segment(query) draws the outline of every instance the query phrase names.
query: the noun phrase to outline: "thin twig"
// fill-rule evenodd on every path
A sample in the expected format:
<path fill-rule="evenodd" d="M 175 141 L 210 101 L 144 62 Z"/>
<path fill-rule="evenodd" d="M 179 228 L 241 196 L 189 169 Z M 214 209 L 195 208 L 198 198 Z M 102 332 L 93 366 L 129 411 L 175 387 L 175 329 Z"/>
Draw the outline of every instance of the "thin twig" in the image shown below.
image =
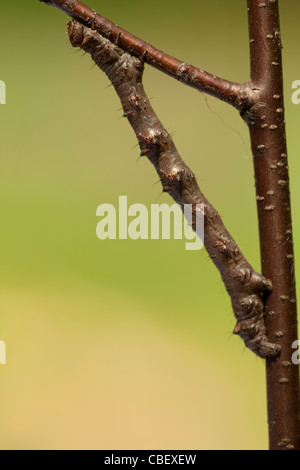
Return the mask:
<path fill-rule="evenodd" d="M 143 57 L 143 61 L 185 84 L 215 97 L 232 105 L 240 110 L 245 104 L 245 93 L 243 85 L 225 80 L 179 60 L 157 49 L 153 46 L 140 39 L 121 28 L 96 12 L 92 9 L 77 0 L 39 0 L 42 2 L 59 9 L 83 25 L 96 30 L 104 37 L 117 44 L 125 51 L 138 58 Z"/>
<path fill-rule="evenodd" d="M 154 166 L 161 180 L 164 189 L 180 206 L 191 205 L 193 209 L 193 222 L 197 217 L 197 205 L 204 205 L 205 226 L 204 233 L 204 244 L 210 256 L 220 272 L 224 283 L 232 301 L 233 310 L 238 321 L 234 331 L 243 339 L 247 347 L 261 357 L 276 356 L 280 353 L 280 347 L 276 344 L 269 342 L 265 334 L 262 293 L 269 293 L 272 288 L 270 281 L 254 271 L 243 255 L 232 237 L 226 229 L 218 213 L 207 200 L 199 188 L 194 175 L 179 155 L 172 139 L 157 117 L 149 101 L 142 84 L 142 78 L 144 66 L 143 61 L 128 54 L 95 31 L 84 27 L 78 23 L 70 22 L 68 28 L 71 44 L 75 47 L 79 47 L 91 54 L 94 61 L 106 74 L 112 83 L 121 101 L 124 110 L 124 114 L 128 119 L 138 139 L 142 154 L 146 156 Z"/>

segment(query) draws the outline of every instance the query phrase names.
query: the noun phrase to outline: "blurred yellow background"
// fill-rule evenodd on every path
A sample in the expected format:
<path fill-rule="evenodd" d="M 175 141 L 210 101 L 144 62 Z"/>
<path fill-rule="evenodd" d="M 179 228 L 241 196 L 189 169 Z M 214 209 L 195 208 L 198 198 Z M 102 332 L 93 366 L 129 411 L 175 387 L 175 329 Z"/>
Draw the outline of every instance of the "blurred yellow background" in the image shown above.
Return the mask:
<path fill-rule="evenodd" d="M 140 159 L 134 135 L 122 114 L 117 96 L 103 73 L 93 66 L 90 57 L 72 48 L 66 34 L 67 16 L 35 0 L 30 2 L 16 0 L 1 5 L 1 46 L 0 77 L 7 85 L 7 104 L 0 107 L 0 126 L 1 178 L 0 337 L 7 345 L 7 365 L 0 365 L 0 449 L 266 449 L 267 437 L 264 362 L 245 349 L 240 339 L 232 335 L 235 323 L 228 298 L 217 271 L 205 251 L 184 251 L 184 240 L 113 240 L 101 241 L 96 238 L 96 208 L 103 203 L 117 204 L 119 195 L 127 195 L 129 204 L 140 202 L 150 208 L 151 203 L 172 202 L 161 190 L 156 173 L 146 159 Z M 247 129 L 235 110 L 147 67 L 144 76 L 145 87 L 161 120 L 173 136 L 182 157 L 193 170 L 204 193 L 221 214 L 225 223 L 251 263 L 259 270 L 258 236 L 253 171 Z M 249 77 L 246 1 L 227 0 L 197 1 L 110 1 L 90 0 L 89 5 L 136 35 L 177 57 L 227 79 L 242 82 Z M 291 103 L 292 82 L 300 78 L 300 64 L 298 58 L 300 4 L 281 1 L 286 110 L 296 258 L 299 252 L 300 221 L 297 208 L 300 195 L 299 176 L 299 129 L 300 107 Z"/>

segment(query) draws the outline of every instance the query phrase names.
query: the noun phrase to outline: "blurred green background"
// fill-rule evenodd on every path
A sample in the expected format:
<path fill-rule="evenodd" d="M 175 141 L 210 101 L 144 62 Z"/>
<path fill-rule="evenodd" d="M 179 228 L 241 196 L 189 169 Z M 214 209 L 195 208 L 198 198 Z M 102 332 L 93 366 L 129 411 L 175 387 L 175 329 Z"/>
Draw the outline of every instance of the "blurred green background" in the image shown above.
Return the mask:
<path fill-rule="evenodd" d="M 205 251 L 184 251 L 184 240 L 101 241 L 96 238 L 96 207 L 103 203 L 117 204 L 119 195 L 127 195 L 129 204 L 140 202 L 150 208 L 151 203 L 171 202 L 161 190 L 156 173 L 146 159 L 140 159 L 133 131 L 121 116 L 120 103 L 106 77 L 93 65 L 89 56 L 74 50 L 68 42 L 65 15 L 35 0 L 17 0 L 1 4 L 1 45 L 0 78 L 7 84 L 7 105 L 0 106 L 1 202 L 0 338 L 7 344 L 7 366 L 0 366 L 0 449 L 90 449 L 265 449 L 267 440 L 264 362 L 246 350 L 240 339 L 232 335 L 235 323 L 228 298 L 217 271 Z M 195 172 L 202 190 L 222 215 L 227 226 L 251 263 L 259 270 L 258 236 L 253 171 L 247 129 L 235 110 L 147 67 L 144 82 L 155 110 L 173 137 L 182 156 Z M 108 18 L 170 54 L 230 80 L 244 82 L 249 77 L 246 1 L 196 0 L 109 1 L 91 0 L 88 4 Z M 300 228 L 297 206 L 299 199 L 299 129 L 300 107 L 291 103 L 291 83 L 300 77 L 300 63 L 298 59 L 300 4 L 281 1 L 286 110 L 296 256 L 300 256 L 298 243 Z"/>

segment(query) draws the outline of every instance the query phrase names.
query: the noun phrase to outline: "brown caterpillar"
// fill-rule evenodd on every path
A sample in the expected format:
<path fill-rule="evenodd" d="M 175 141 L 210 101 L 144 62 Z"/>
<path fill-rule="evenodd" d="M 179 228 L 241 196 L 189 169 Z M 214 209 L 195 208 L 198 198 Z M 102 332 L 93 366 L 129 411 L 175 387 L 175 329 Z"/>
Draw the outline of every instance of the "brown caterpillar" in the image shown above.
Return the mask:
<path fill-rule="evenodd" d="M 205 217 L 204 236 L 204 244 L 209 255 L 220 272 L 224 283 L 231 298 L 233 309 L 237 322 L 234 332 L 241 337 L 248 348 L 261 358 L 274 357 L 280 355 L 280 346 L 269 342 L 265 332 L 263 294 L 272 291 L 272 283 L 253 270 L 252 266 L 247 262 L 234 240 L 226 229 L 219 214 L 204 196 L 198 185 L 194 174 L 184 162 L 178 152 L 171 137 L 161 123 L 153 109 L 143 87 L 142 80 L 144 67 L 143 58 L 138 59 L 123 51 L 117 44 L 113 44 L 96 32 L 72 21 L 68 25 L 68 30 L 71 43 L 74 47 L 79 47 L 90 54 L 100 69 L 105 72 L 115 89 L 121 101 L 124 112 L 136 135 L 141 149 L 141 155 L 145 155 L 154 166 L 160 178 L 164 189 L 182 208 L 186 203 L 193 206 L 193 226 L 195 230 L 196 204 L 203 204 Z M 118 44 L 122 43 L 119 37 Z"/>

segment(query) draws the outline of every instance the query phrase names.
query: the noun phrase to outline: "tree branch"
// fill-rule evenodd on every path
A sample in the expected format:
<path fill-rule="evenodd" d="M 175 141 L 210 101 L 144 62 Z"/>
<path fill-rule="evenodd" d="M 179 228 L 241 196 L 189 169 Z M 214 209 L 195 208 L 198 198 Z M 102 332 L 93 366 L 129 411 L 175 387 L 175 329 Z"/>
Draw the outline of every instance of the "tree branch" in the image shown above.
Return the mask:
<path fill-rule="evenodd" d="M 153 46 L 136 37 L 108 20 L 89 7 L 77 0 L 39 0 L 42 2 L 59 9 L 83 25 L 96 30 L 104 37 L 117 44 L 130 54 L 138 58 L 143 57 L 143 61 L 170 76 L 202 92 L 204 92 L 230 104 L 240 110 L 245 106 L 246 97 L 244 87 L 237 83 L 231 82 L 213 75 L 191 65 L 185 63 L 157 49 Z"/>
<path fill-rule="evenodd" d="M 277 0 L 271 0 L 264 2 L 260 0 L 248 0 L 248 8 L 251 58 L 251 85 L 255 96 L 254 105 L 248 111 L 248 120 L 254 159 L 261 251 L 262 273 L 272 280 L 273 290 L 266 300 L 266 329 L 268 337 L 281 345 L 281 354 L 279 359 L 269 358 L 267 362 L 267 388 L 270 448 L 274 450 L 279 449 L 300 449 L 299 400 L 299 366 L 291 362 L 292 344 L 297 338 L 297 317 L 292 229 L 289 183 L 283 98 L 283 86 L 279 10 Z"/>
<path fill-rule="evenodd" d="M 124 110 L 124 114 L 128 119 L 138 139 L 142 154 L 146 156 L 154 166 L 161 180 L 164 190 L 182 207 L 186 204 L 192 205 L 193 219 L 193 227 L 196 231 L 195 222 L 197 218 L 197 205 L 203 204 L 205 219 L 204 230 L 205 234 L 204 243 L 208 253 L 219 270 L 227 290 L 231 298 L 233 309 L 238 322 L 233 333 L 239 334 L 248 348 L 261 357 L 276 356 L 280 353 L 280 347 L 276 344 L 269 342 L 265 334 L 262 293 L 270 292 L 272 288 L 270 281 L 254 271 L 243 255 L 233 239 L 224 226 L 220 216 L 204 196 L 198 186 L 194 175 L 181 158 L 171 137 L 160 122 L 151 105 L 142 84 L 142 78 L 144 66 L 143 61 L 128 54 L 95 31 L 84 27 L 78 23 L 71 22 L 67 25 L 71 44 L 75 47 L 79 47 L 91 54 L 94 61 L 102 71 L 104 71 L 112 83 L 121 101 Z"/>

